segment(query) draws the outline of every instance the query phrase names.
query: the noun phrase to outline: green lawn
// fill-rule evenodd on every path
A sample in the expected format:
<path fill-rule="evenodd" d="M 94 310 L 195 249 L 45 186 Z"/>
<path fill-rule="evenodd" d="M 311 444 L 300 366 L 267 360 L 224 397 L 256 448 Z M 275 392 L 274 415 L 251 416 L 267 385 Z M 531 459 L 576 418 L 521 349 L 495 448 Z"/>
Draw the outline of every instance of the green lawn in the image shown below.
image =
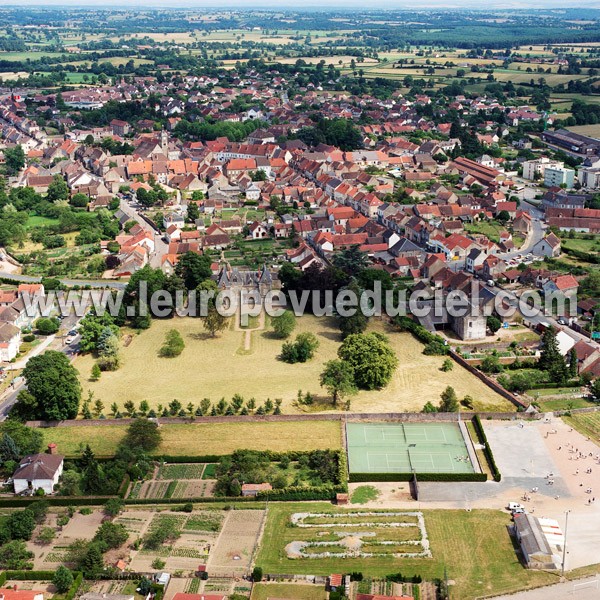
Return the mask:
<path fill-rule="evenodd" d="M 361 571 L 367 576 L 384 576 L 392 573 L 419 574 L 425 579 L 443 578 L 446 569 L 448 578 L 456 582 L 451 589 L 453 598 L 467 600 L 502 592 L 507 593 L 526 588 L 558 582 L 558 575 L 549 573 L 527 570 L 520 564 L 507 529 L 511 519 L 505 512 L 489 510 L 474 510 L 470 512 L 459 510 L 435 510 L 423 511 L 433 558 L 401 559 L 391 557 L 363 558 L 352 558 L 288 559 L 284 547 L 293 540 L 301 540 L 306 531 L 289 525 L 292 512 L 307 512 L 307 505 L 299 503 L 287 504 L 271 503 L 263 538 L 266 542 L 261 545 L 255 562 L 266 573 L 288 573 L 326 575 L 331 573 Z M 310 511 L 336 511 L 328 504 L 310 504 Z"/>
<path fill-rule="evenodd" d="M 549 411 L 568 410 L 591 407 L 598 404 L 582 398 L 563 398 L 548 400 L 539 400 L 538 402 L 542 411 Z M 564 395 L 568 396 L 569 394 L 573 393 L 573 388 L 564 388 Z M 537 392 L 542 391 L 546 391 L 550 392 L 550 390 L 536 390 Z M 555 390 L 553 391 L 561 393 L 559 390 Z"/>
<path fill-rule="evenodd" d="M 363 504 L 367 502 L 376 500 L 380 494 L 379 490 L 373 486 L 364 485 L 356 488 L 352 494 L 350 500 L 352 504 Z"/>
<path fill-rule="evenodd" d="M 59 220 L 36 215 L 30 215 L 25 225 L 26 229 L 32 228 L 37 226 L 41 226 L 54 225 L 59 223 Z"/>
<path fill-rule="evenodd" d="M 479 222 L 465 225 L 465 230 L 470 233 L 486 235 L 491 241 L 498 242 L 500 232 L 506 230 L 506 227 L 497 221 L 477 221 Z"/>
<path fill-rule="evenodd" d="M 582 238 L 572 238 L 566 237 L 562 239 L 562 246 L 565 248 L 569 248 L 580 251 L 585 252 L 598 252 L 598 242 L 600 242 L 600 237 L 595 238 L 590 240 Z"/>
<path fill-rule="evenodd" d="M 282 451 L 341 448 L 341 424 L 337 421 L 313 421 L 309 423 L 295 421 L 293 422 L 225 423 L 202 424 L 198 423 L 161 425 L 162 443 L 153 454 L 157 456 L 165 455 L 178 456 L 226 455 L 237 449 L 248 449 Z M 71 457 L 77 454 L 81 445 L 89 444 L 93 451 L 100 456 L 109 456 L 113 454 L 118 444 L 124 436 L 126 429 L 126 425 L 86 426 L 47 428 L 40 429 L 44 437 L 44 444 L 52 442 L 56 443 L 61 453 Z"/>

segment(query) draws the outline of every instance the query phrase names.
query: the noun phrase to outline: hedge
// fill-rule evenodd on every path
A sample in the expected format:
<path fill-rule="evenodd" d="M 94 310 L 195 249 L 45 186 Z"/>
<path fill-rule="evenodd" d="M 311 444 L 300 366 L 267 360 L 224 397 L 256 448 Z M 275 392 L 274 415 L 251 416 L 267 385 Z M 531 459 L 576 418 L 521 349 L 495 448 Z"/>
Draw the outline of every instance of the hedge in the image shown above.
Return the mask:
<path fill-rule="evenodd" d="M 54 506 L 97 506 L 105 504 L 110 498 L 120 498 L 114 494 L 109 496 L 57 496 L 59 497 L 47 496 L 43 497 L 43 500 Z M 14 497 L 0 498 L 0 508 L 25 508 L 32 503 L 41 499 L 41 497 L 32 496 L 28 497 Z"/>
<path fill-rule="evenodd" d="M 350 482 L 405 482 L 412 481 L 414 475 L 416 475 L 418 481 L 427 482 L 483 482 L 487 481 L 487 474 L 483 473 L 383 473 L 350 473 Z"/>
<path fill-rule="evenodd" d="M 600 264 L 600 256 L 596 253 L 590 253 L 582 251 L 562 245 L 561 250 L 568 255 L 573 256 L 579 259 L 592 264 Z M 568 238 L 564 242 L 568 243 Z"/>
<path fill-rule="evenodd" d="M 340 486 L 327 485 L 323 486 L 301 487 L 291 487 L 260 492 L 256 496 L 256 500 L 268 499 L 276 501 L 289 501 L 312 500 L 333 500 L 337 493 L 343 493 L 347 491 L 347 486 Z"/>
<path fill-rule="evenodd" d="M 434 354 L 443 355 L 448 354 L 450 348 L 446 344 L 444 338 L 430 332 L 422 326 L 414 321 L 410 318 L 405 316 L 398 316 L 393 319 L 393 323 L 401 329 L 401 330 L 409 332 L 425 345 L 435 349 L 435 352 L 426 352 L 429 354 Z"/>
<path fill-rule="evenodd" d="M 73 582 L 71 586 L 64 596 L 64 600 L 73 600 L 79 589 L 83 581 L 83 576 L 82 572 L 74 572 L 75 577 Z"/>
<path fill-rule="evenodd" d="M 499 482 L 501 481 L 501 474 L 497 466 L 490 446 L 483 428 L 479 415 L 475 414 L 473 417 L 473 424 L 478 436 L 484 447 L 484 453 L 491 469 L 494 481 Z"/>

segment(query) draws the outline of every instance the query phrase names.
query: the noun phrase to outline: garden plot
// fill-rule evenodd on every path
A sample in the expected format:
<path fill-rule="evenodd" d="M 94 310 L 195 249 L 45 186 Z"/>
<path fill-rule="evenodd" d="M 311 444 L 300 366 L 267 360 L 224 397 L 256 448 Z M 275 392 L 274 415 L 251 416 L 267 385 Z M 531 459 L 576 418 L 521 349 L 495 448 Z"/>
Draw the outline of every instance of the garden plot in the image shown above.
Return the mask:
<path fill-rule="evenodd" d="M 423 516 L 420 512 L 361 512 L 346 513 L 293 513 L 290 519 L 293 527 L 310 530 L 312 533 L 300 540 L 291 541 L 285 548 L 288 558 L 341 558 L 400 557 L 420 558 L 431 557 L 431 553 Z"/>
<path fill-rule="evenodd" d="M 245 573 L 250 567 L 253 554 L 260 537 L 265 511 L 259 510 L 235 510 L 228 513 L 222 530 L 216 545 L 209 558 L 208 569 L 211 574 L 222 575 Z"/>
<path fill-rule="evenodd" d="M 141 482 L 135 482 L 131 487 L 128 498 L 160 499 L 177 498 L 200 498 L 213 496 L 216 481 L 210 477 L 214 475 L 214 466 L 200 463 L 183 463 L 181 464 L 164 464 L 160 466 L 153 479 Z"/>

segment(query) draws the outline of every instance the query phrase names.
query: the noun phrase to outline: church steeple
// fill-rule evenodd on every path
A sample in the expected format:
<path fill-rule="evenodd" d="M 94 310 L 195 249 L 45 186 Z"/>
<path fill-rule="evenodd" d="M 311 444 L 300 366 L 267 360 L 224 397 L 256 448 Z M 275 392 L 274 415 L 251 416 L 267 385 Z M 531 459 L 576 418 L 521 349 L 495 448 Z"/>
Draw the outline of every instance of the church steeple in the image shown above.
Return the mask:
<path fill-rule="evenodd" d="M 161 149 L 166 158 L 168 159 L 169 153 L 169 141 L 168 132 L 163 128 L 161 132 Z"/>

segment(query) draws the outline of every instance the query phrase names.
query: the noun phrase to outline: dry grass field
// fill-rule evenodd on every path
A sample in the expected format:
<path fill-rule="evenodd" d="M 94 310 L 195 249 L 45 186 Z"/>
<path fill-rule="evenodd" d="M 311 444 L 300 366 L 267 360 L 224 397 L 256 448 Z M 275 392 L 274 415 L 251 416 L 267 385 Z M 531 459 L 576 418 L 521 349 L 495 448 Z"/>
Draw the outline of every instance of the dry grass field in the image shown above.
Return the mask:
<path fill-rule="evenodd" d="M 316 411 L 333 409 L 319 384 L 319 376 L 326 361 L 336 358 L 341 339 L 334 320 L 305 316 L 299 319 L 294 334 L 311 330 L 321 342 L 314 359 L 304 364 L 287 364 L 278 359 L 282 343 L 267 331 L 252 331 L 249 350 L 244 347 L 244 332 L 228 329 L 215 339 L 207 336 L 199 319 L 155 320 L 150 329 L 135 335 L 128 347 L 122 350 L 122 367 L 116 372 L 105 372 L 96 383 L 88 380 L 94 360 L 90 355 L 78 357 L 74 364 L 79 371 L 84 391 L 90 390 L 108 407 L 115 401 L 121 408 L 127 399 L 138 405 L 144 399 L 154 408 L 177 399 L 185 406 L 190 402 L 197 405 L 204 396 L 216 404 L 223 396 L 227 401 L 238 392 L 247 400 L 253 397 L 260 406 L 267 398 L 283 400 L 282 409 L 284 414 L 295 413 L 306 407 L 294 407 L 298 389 L 322 396 L 310 409 Z M 384 390 L 362 391 L 352 398 L 352 411 L 364 412 L 419 411 L 427 401 L 438 402 L 441 393 L 448 385 L 453 386 L 460 398 L 469 395 L 474 399 L 476 410 L 513 410 L 512 406 L 472 375 L 457 365 L 448 374 L 441 371 L 442 357 L 422 355 L 423 346 L 409 334 L 388 330 L 381 321 L 373 321 L 371 330 L 385 331 L 399 359 L 399 365 L 390 384 Z M 180 330 L 187 346 L 179 357 L 171 359 L 158 357 L 158 352 L 164 341 L 167 331 L 173 328 Z"/>
<path fill-rule="evenodd" d="M 319 586 L 307 584 L 302 584 L 258 583 L 253 586 L 252 591 L 251 600 L 268 600 L 268 598 L 284 598 L 294 600 L 325 600 L 327 594 L 324 588 Z"/>
<path fill-rule="evenodd" d="M 176 456 L 181 455 L 226 455 L 239 448 L 262 450 L 284 451 L 341 448 L 341 424 L 336 421 L 313 421 L 309 422 L 297 422 L 221 423 L 201 424 L 197 423 L 161 425 L 162 443 L 153 455 L 159 456 L 164 455 Z M 55 442 L 61 453 L 67 456 L 76 456 L 82 444 L 88 444 L 98 456 L 111 456 L 125 434 L 126 425 L 108 425 L 99 427 L 65 427 L 41 429 L 45 443 Z"/>
<path fill-rule="evenodd" d="M 591 137 L 600 138 L 600 124 L 596 124 L 592 125 L 585 125 L 569 127 L 569 130 L 575 132 L 579 134 L 586 135 Z"/>

